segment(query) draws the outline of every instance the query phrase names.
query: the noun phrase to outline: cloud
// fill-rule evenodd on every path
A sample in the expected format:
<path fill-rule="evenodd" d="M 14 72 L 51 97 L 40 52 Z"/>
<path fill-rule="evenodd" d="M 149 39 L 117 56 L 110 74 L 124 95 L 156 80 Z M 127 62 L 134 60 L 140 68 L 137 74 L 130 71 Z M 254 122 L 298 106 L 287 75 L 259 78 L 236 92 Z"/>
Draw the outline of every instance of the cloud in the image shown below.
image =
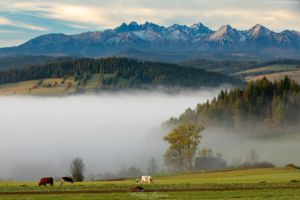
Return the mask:
<path fill-rule="evenodd" d="M 68 25 L 68 26 L 79 29 L 85 29 L 89 28 L 86 26 L 78 25 L 74 24 L 76 25 Z"/>
<path fill-rule="evenodd" d="M 29 29 L 33 30 L 46 31 L 46 29 L 42 27 L 31 25 L 21 22 L 17 21 L 13 21 L 3 17 L 4 16 L 0 16 L 0 25 L 7 25 L 17 27 Z"/>
<path fill-rule="evenodd" d="M 300 30 L 300 17 L 294 17 L 298 15 L 298 9 L 294 8 L 300 5 L 290 5 L 266 4 L 262 1 L 256 0 L 250 2 L 232 1 L 223 1 L 215 2 L 188 0 L 184 2 L 180 1 L 167 0 L 162 2 L 158 0 L 146 1 L 129 0 L 125 2 L 120 0 L 112 0 L 108 2 L 102 1 L 91 1 L 87 2 L 82 0 L 72 1 L 57 1 L 52 1 L 37 2 L 31 1 L 26 2 L 18 1 L 14 1 L 9 3 L 2 3 L 3 9 L 15 12 L 34 12 L 37 17 L 52 19 L 85 24 L 79 26 L 98 28 L 114 28 L 124 22 L 128 23 L 134 21 L 141 23 L 148 21 L 166 26 L 172 25 L 172 23 L 180 23 L 190 25 L 200 22 L 209 27 L 215 30 L 225 24 L 229 24 L 238 29 L 248 29 L 252 26 L 258 23 L 262 24 L 271 29 L 291 29 Z"/>
<path fill-rule="evenodd" d="M 0 47 L 8 47 L 17 46 L 26 42 L 28 41 L 25 39 L 15 39 L 11 40 L 5 39 L 7 40 L 0 40 Z"/>
<path fill-rule="evenodd" d="M 17 31 L 4 30 L 0 30 L 0 33 L 22 33 Z"/>

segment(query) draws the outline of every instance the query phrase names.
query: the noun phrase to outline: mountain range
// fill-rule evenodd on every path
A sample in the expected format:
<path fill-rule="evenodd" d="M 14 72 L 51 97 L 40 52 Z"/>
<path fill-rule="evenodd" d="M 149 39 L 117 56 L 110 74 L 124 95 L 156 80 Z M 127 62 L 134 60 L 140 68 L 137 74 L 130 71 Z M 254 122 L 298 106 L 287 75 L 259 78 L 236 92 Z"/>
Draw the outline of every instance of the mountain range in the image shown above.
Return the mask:
<path fill-rule="evenodd" d="M 279 33 L 270 30 L 263 26 L 258 24 L 247 30 L 241 31 L 231 27 L 230 25 L 225 25 L 214 31 L 200 23 L 189 26 L 175 24 L 169 27 L 160 26 L 153 23 L 138 24 L 134 21 L 129 24 L 124 23 L 116 28 L 103 31 L 87 32 L 73 35 L 57 34 L 49 34 L 40 36 L 30 40 L 25 43 L 15 47 L 0 48 L 0 54 L 69 54 L 87 56 L 89 55 L 104 56 L 128 49 L 132 49 L 146 51 L 155 51 L 170 52 L 189 51 L 208 52 L 249 51 L 275 55 L 288 54 L 300 54 L 300 32 L 292 30 L 286 30 Z"/>

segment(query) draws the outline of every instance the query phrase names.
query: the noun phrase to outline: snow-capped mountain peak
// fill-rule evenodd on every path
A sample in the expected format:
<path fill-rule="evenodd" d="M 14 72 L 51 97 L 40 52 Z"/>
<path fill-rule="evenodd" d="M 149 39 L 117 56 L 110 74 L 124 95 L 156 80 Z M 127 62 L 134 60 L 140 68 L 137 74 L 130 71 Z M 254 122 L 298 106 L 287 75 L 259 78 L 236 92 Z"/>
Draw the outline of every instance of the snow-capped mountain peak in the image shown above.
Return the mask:
<path fill-rule="evenodd" d="M 139 25 L 135 22 L 133 21 L 128 25 L 133 26 L 137 26 Z"/>
<path fill-rule="evenodd" d="M 124 23 L 112 30 L 89 32 L 74 35 L 54 34 L 43 35 L 33 39 L 17 47 L 5 48 L 0 48 L 0 54 L 20 53 L 23 54 L 55 54 L 59 53 L 72 54 L 97 54 L 105 55 L 130 48 L 144 50 L 171 51 L 255 51 L 267 53 L 268 52 L 284 52 L 289 51 L 300 52 L 300 33 L 296 31 L 285 30 L 280 33 L 276 33 L 259 24 L 257 24 L 248 30 L 240 31 L 228 25 L 221 26 L 217 31 L 213 31 L 201 23 L 194 24 L 190 26 L 175 24 L 168 27 L 161 26 L 147 21 L 143 25 L 133 21 L 129 24 Z"/>
<path fill-rule="evenodd" d="M 250 29 L 251 33 L 254 37 L 254 35 L 259 35 L 263 36 L 264 35 L 268 35 L 270 32 L 270 30 L 263 26 L 259 24 L 257 24 Z"/>

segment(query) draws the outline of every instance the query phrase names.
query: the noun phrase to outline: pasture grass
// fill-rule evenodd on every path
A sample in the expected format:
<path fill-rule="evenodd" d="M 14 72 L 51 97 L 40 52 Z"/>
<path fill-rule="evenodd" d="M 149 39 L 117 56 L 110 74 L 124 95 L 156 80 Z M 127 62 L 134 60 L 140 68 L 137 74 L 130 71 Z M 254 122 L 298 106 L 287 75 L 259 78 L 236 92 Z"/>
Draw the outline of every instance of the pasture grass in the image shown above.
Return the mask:
<path fill-rule="evenodd" d="M 93 73 L 90 78 L 91 79 L 87 80 L 86 85 L 83 87 L 87 88 L 90 88 L 95 87 L 99 85 L 99 79 L 101 74 L 99 73 Z"/>
<path fill-rule="evenodd" d="M 150 185 L 146 184 L 142 186 L 145 189 L 181 189 L 204 188 L 241 188 L 264 187 L 262 188 L 271 187 L 300 187 L 300 182 L 289 182 L 293 180 L 300 180 L 300 169 L 278 168 L 271 168 L 269 169 L 222 170 L 210 171 L 197 171 L 184 173 L 170 174 L 153 175 L 154 184 Z M 73 185 L 67 185 L 60 186 L 60 183 L 56 182 L 53 187 L 49 186 L 38 186 L 38 182 L 0 182 L 0 192 L 31 191 L 56 191 L 101 190 L 129 190 L 136 186 L 134 178 L 123 181 L 115 181 L 83 182 L 77 182 Z"/>
<path fill-rule="evenodd" d="M 285 199 L 300 199 L 300 189 L 278 189 L 276 190 L 266 189 L 264 190 L 248 190 L 226 191 L 212 191 L 190 192 L 169 192 L 147 193 L 113 193 L 91 194 L 86 194 L 82 193 L 76 194 L 58 194 L 36 195 L 4 195 L 0 196 L 0 200 L 4 199 L 6 200 L 21 199 L 32 200 L 39 199 L 37 200 L 54 199 L 117 199 L 166 199 L 217 199 L 221 200 L 226 199 Z"/>
<path fill-rule="evenodd" d="M 125 79 L 121 77 L 118 77 L 118 80 L 117 85 L 119 86 L 123 85 L 127 85 L 129 81 L 130 80 Z"/>
<path fill-rule="evenodd" d="M 295 67 L 298 65 L 289 65 L 285 64 L 281 65 L 279 64 L 275 64 L 273 65 L 266 66 L 264 67 L 251 69 L 247 70 L 237 73 L 238 74 L 250 73 L 255 72 L 269 71 L 288 70 L 296 70 L 300 69 Z"/>
<path fill-rule="evenodd" d="M 276 79 L 279 80 L 277 79 L 282 79 L 286 76 L 291 77 L 291 79 L 297 81 L 295 82 L 300 83 L 300 72 L 299 70 L 297 71 L 282 72 L 276 73 L 263 75 L 253 76 L 249 76 L 245 78 L 248 83 L 250 80 L 255 81 L 258 79 L 260 79 L 264 77 L 265 76 L 268 80 L 273 81 Z"/>
<path fill-rule="evenodd" d="M 196 171 L 190 172 L 153 175 L 154 185 L 141 185 L 145 189 L 159 190 L 162 189 L 181 189 L 204 188 L 218 188 L 222 189 L 231 188 L 254 188 L 289 187 L 300 187 L 300 182 L 289 182 L 300 179 L 300 170 L 288 168 L 272 168 L 270 169 L 221 170 Z M 212 198 L 217 199 L 280 199 L 296 199 L 300 197 L 300 189 L 265 189 L 263 190 L 246 190 L 224 191 L 212 191 L 168 192 L 163 192 L 151 193 L 147 192 L 137 193 L 94 193 L 88 194 L 84 193 L 68 194 L 47 194 L 5 195 L 0 195 L 0 199 L 29 199 L 27 200 L 44 199 L 208 199 Z M 136 187 L 135 178 L 131 178 L 124 181 L 78 182 L 73 185 L 66 184 L 61 187 L 59 182 L 55 182 L 53 187 L 49 186 L 38 186 L 38 182 L 0 182 L 0 192 L 45 191 L 77 191 L 100 190 L 129 190 L 134 187 Z"/>
<path fill-rule="evenodd" d="M 73 77 L 70 77 L 66 79 L 64 84 L 60 84 L 63 79 L 57 78 L 50 78 L 34 80 L 25 81 L 21 81 L 17 83 L 14 83 L 0 84 L 0 95 L 25 95 L 48 96 L 64 96 L 69 94 L 70 93 L 72 94 L 76 89 L 78 81 L 75 82 Z M 83 87 L 87 90 L 89 90 L 99 86 L 99 78 L 101 74 L 99 73 L 93 73 L 90 79 L 86 82 L 85 86 L 81 86 L 79 87 Z M 43 84 L 46 83 L 44 84 L 50 83 L 52 86 L 48 88 L 40 86 L 37 88 L 29 90 L 31 88 L 39 82 L 39 80 L 43 80 Z M 118 80 L 117 84 L 118 86 L 123 85 L 127 85 L 129 80 L 119 77 Z M 150 88 L 152 86 L 149 84 L 142 84 L 142 87 L 146 87 Z M 71 82 L 72 86 L 68 89 L 66 88 L 68 82 Z M 104 74 L 104 77 L 109 77 L 113 75 L 114 74 Z M 53 86 L 56 81 L 57 85 L 55 87 Z"/>

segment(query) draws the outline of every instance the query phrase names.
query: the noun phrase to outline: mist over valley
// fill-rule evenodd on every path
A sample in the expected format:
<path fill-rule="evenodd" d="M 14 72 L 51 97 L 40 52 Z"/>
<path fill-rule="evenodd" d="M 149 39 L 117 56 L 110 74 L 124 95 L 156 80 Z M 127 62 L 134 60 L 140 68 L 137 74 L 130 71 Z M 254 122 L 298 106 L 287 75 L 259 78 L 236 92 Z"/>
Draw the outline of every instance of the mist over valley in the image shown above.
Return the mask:
<path fill-rule="evenodd" d="M 86 175 L 109 172 L 116 173 L 122 168 L 127 168 L 133 165 L 140 168 L 143 172 L 147 171 L 148 161 L 152 157 L 158 161 L 160 168 L 164 167 L 163 162 L 163 156 L 168 146 L 162 139 L 172 128 L 161 127 L 161 123 L 173 116 L 178 116 L 188 107 L 193 109 L 199 103 L 203 103 L 218 95 L 221 88 L 184 92 L 172 95 L 159 92 L 132 92 L 104 93 L 100 95 L 83 95 L 58 98 L 54 97 L 16 96 L 1 97 L 1 112 L 0 116 L 2 137 L 0 144 L 1 171 L 0 178 L 21 181 L 36 181 L 43 176 L 64 176 L 69 174 L 69 166 L 71 159 L 78 156 L 84 159 L 87 168 Z M 254 148 L 260 153 L 260 160 L 267 160 L 279 166 L 283 166 L 291 161 L 300 164 L 296 160 L 297 156 L 296 152 L 300 149 L 295 141 L 287 139 L 249 139 L 229 132 L 224 129 L 207 129 L 202 133 L 203 137 L 198 149 L 211 148 L 215 152 L 221 152 L 230 165 L 233 158 L 246 155 L 248 151 Z"/>
<path fill-rule="evenodd" d="M 42 176 L 62 176 L 68 174 L 69 164 L 73 157 L 79 156 L 83 158 L 87 168 L 86 174 L 95 173 L 116 172 L 123 167 L 137 166 L 146 170 L 150 157 L 154 157 L 162 163 L 162 156 L 167 146 L 161 139 L 168 132 L 157 134 L 155 139 L 148 135 L 152 129 L 160 127 L 161 123 L 173 115 L 179 115 L 187 106 L 193 107 L 199 102 L 204 102 L 219 93 L 220 89 L 193 92 L 185 92 L 175 95 L 170 95 L 158 92 L 152 92 L 110 93 L 98 95 L 87 95 L 73 96 L 60 98 L 25 96 L 1 97 L 0 113 L 2 138 L 0 143 L 1 173 L 1 179 L 10 178 L 20 181 L 36 181 Z M 156 144 L 147 140 L 156 140 Z"/>

